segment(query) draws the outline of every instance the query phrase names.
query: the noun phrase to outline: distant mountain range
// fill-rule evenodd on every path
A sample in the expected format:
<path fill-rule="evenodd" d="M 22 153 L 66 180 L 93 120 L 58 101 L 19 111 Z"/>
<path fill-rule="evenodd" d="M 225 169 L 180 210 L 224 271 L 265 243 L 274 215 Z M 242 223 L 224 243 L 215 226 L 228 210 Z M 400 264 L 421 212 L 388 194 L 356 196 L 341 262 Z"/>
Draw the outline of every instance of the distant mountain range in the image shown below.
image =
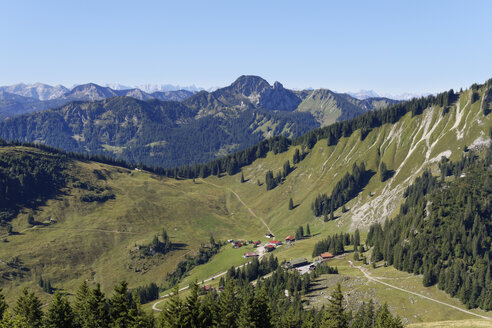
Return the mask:
<path fill-rule="evenodd" d="M 424 97 L 429 95 L 432 93 L 420 93 L 422 94 L 414 93 L 404 93 L 396 95 L 386 94 L 379 94 L 376 92 L 372 90 L 361 90 L 357 92 L 348 92 L 346 93 L 353 97 L 358 99 L 363 100 L 370 98 L 377 98 L 381 97 L 388 98 L 396 100 L 405 101 L 414 98 Z"/>
<path fill-rule="evenodd" d="M 137 163 L 141 162 L 149 165 L 169 167 L 203 162 L 249 146 L 265 138 L 278 135 L 294 137 L 316 128 L 355 117 L 367 111 L 386 107 L 398 101 L 385 98 L 370 98 L 361 100 L 325 89 L 297 91 L 286 89 L 279 81 L 271 85 L 259 76 L 241 76 L 229 86 L 211 92 L 203 91 L 196 93 L 184 90 L 147 93 L 139 89 L 118 90 L 91 83 L 77 86 L 56 98 L 55 92 L 61 93 L 62 88 L 39 85 L 35 88 L 24 85 L 0 88 L 0 117 L 9 118 L 0 123 L 0 139 L 15 140 L 43 143 L 70 151 L 99 153 Z M 39 98 L 10 93 L 9 91 L 31 95 Z"/>
<path fill-rule="evenodd" d="M 145 100 L 156 99 L 164 101 L 182 101 L 195 93 L 187 90 L 157 91 L 152 93 L 148 93 L 136 88 L 118 90 L 91 83 L 76 86 L 72 89 L 68 89 L 60 85 L 54 87 L 46 84 L 38 83 L 30 85 L 20 84 L 0 87 L 0 120 L 18 115 L 61 106 L 72 101 L 93 101 L 116 97 L 126 96 L 141 100 Z"/>

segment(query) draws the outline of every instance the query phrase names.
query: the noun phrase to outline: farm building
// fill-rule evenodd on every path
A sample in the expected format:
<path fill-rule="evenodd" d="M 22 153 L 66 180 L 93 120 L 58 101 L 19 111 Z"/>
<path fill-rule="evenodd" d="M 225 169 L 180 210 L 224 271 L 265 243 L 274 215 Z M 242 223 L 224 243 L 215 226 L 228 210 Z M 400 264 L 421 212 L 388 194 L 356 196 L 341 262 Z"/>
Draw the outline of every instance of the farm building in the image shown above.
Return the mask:
<path fill-rule="evenodd" d="M 293 268 L 295 268 L 303 266 L 310 264 L 310 263 L 306 258 L 303 258 L 299 259 L 295 259 L 285 263 L 286 267 Z"/>
<path fill-rule="evenodd" d="M 270 252 L 274 250 L 275 250 L 275 246 L 270 244 L 265 245 L 265 251 Z"/>
<path fill-rule="evenodd" d="M 253 252 L 248 252 L 244 254 L 243 257 L 248 258 L 253 257 L 257 257 L 258 255 L 257 253 Z"/>
<path fill-rule="evenodd" d="M 285 239 L 285 241 L 289 243 L 290 242 L 291 242 L 295 241 L 295 237 L 293 236 L 287 236 Z"/>
<path fill-rule="evenodd" d="M 320 254 L 320 259 L 324 260 L 329 259 L 334 257 L 331 253 L 327 252 Z"/>

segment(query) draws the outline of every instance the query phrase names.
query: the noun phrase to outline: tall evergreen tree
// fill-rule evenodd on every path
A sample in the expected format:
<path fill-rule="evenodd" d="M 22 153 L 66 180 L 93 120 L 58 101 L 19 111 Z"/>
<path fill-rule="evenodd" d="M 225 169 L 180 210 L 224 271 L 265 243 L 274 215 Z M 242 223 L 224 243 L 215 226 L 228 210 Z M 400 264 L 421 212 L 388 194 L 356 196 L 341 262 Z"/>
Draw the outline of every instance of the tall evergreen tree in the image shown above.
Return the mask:
<path fill-rule="evenodd" d="M 128 285 L 125 281 L 121 281 L 114 289 L 114 294 L 110 300 L 110 309 L 111 326 L 115 328 L 125 328 L 129 327 L 131 321 L 129 316 L 129 312 L 130 306 L 128 296 Z"/>
<path fill-rule="evenodd" d="M 42 326 L 42 321 L 43 313 L 41 309 L 41 303 L 39 299 L 33 292 L 29 293 L 28 289 L 26 287 L 22 292 L 21 296 L 17 300 L 16 305 L 14 309 L 14 313 L 27 323 L 31 327 L 36 328 Z"/>
<path fill-rule="evenodd" d="M 158 324 L 158 328 L 180 328 L 185 327 L 184 320 L 183 301 L 180 299 L 178 285 L 173 290 L 171 295 L 159 317 Z"/>
<path fill-rule="evenodd" d="M 330 302 L 324 316 L 323 321 L 323 327 L 330 328 L 348 328 L 348 318 L 343 306 L 343 294 L 341 290 L 341 285 L 337 284 L 336 288 L 331 295 Z"/>
<path fill-rule="evenodd" d="M 266 293 L 266 289 L 262 288 L 256 291 L 252 304 L 252 322 L 254 323 L 254 327 L 259 328 L 272 328 L 272 312 L 270 306 L 268 302 Z"/>
<path fill-rule="evenodd" d="M 237 320 L 237 327 L 240 328 L 256 328 L 255 324 L 253 320 L 253 295 L 250 294 L 252 293 L 245 293 L 245 295 L 242 295 L 242 300 Z"/>
<path fill-rule="evenodd" d="M 68 300 L 57 291 L 54 295 L 52 300 L 47 310 L 44 320 L 44 328 L 71 328 L 75 327 L 75 323 L 74 316 L 72 309 Z"/>
<path fill-rule="evenodd" d="M 73 304 L 73 310 L 75 323 L 76 327 L 86 327 L 85 321 L 87 320 L 88 314 L 88 298 L 90 291 L 86 281 L 84 280 L 82 284 L 79 287 L 77 291 L 75 296 L 75 300 Z"/>
<path fill-rule="evenodd" d="M 136 291 L 132 295 L 132 300 L 130 303 L 129 318 L 130 316 L 130 328 L 154 328 L 154 318 L 152 314 L 148 314 L 142 309 L 139 297 Z"/>
<path fill-rule="evenodd" d="M 235 284 L 234 280 L 228 280 L 225 289 L 223 293 L 219 299 L 218 308 L 216 327 L 219 328 L 236 328 L 237 313 L 237 301 L 236 297 Z"/>
<path fill-rule="evenodd" d="M 7 303 L 5 302 L 5 298 L 2 292 L 2 290 L 0 287 L 0 319 L 2 318 L 4 313 L 7 311 L 8 307 Z"/>
<path fill-rule="evenodd" d="M 0 321 L 0 328 L 33 328 L 28 323 L 19 316 L 18 315 L 12 316 L 10 312 L 6 311 Z"/>
<path fill-rule="evenodd" d="M 360 242 L 360 233 L 358 228 L 357 228 L 354 233 L 354 250 L 356 250 L 358 246 L 359 248 Z"/>
<path fill-rule="evenodd" d="M 200 305 L 198 297 L 198 286 L 196 282 L 189 285 L 190 295 L 186 299 L 184 303 L 184 318 L 185 326 L 191 328 L 201 328 L 200 321 Z"/>
<path fill-rule="evenodd" d="M 87 300 L 87 310 L 86 317 L 83 328 L 91 328 L 95 327 L 100 328 L 105 328 L 109 327 L 110 320 L 109 316 L 107 303 L 105 297 L 100 288 L 98 283 L 95 288 L 90 291 Z"/>
<path fill-rule="evenodd" d="M 288 205 L 289 210 L 293 210 L 294 209 L 294 205 L 293 200 L 291 197 L 289 200 L 289 207 Z"/>

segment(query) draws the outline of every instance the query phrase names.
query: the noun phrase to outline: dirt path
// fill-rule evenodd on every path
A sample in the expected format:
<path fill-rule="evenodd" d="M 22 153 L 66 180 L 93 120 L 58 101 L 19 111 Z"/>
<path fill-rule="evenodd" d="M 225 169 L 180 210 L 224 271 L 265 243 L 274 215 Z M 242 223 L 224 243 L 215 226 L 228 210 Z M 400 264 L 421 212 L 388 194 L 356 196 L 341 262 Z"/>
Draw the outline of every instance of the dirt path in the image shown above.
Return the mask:
<path fill-rule="evenodd" d="M 219 188 L 226 189 L 235 195 L 236 197 L 241 203 L 249 212 L 252 216 L 260 220 L 262 223 L 267 229 L 269 233 L 273 234 L 273 233 L 269 227 L 263 219 L 255 214 L 253 210 L 244 202 L 236 192 L 231 189 L 227 187 L 223 187 L 204 180 L 200 178 L 200 182 L 201 180 L 202 182 L 213 186 Z"/>
<path fill-rule="evenodd" d="M 34 226 L 32 227 L 26 228 L 16 232 L 20 234 L 28 231 L 41 230 L 55 230 L 53 229 L 72 231 L 98 232 L 110 233 L 119 234 L 138 234 L 140 233 L 132 232 L 114 230 L 96 229 L 73 228 L 67 228 L 48 226 L 40 227 L 42 226 Z M 15 236 L 15 234 L 3 234 L 5 235 L 0 235 L 0 238 L 3 238 L 11 236 Z"/>
<path fill-rule="evenodd" d="M 421 294 L 404 289 L 387 283 L 379 279 L 374 277 L 368 273 L 366 269 L 360 266 L 355 266 L 352 261 L 349 260 L 349 264 L 353 267 L 359 269 L 364 275 L 368 280 L 376 282 L 398 290 L 417 296 L 431 301 L 454 309 L 465 313 L 471 315 L 487 320 L 492 320 L 492 318 L 471 312 L 450 304 L 437 300 Z"/>

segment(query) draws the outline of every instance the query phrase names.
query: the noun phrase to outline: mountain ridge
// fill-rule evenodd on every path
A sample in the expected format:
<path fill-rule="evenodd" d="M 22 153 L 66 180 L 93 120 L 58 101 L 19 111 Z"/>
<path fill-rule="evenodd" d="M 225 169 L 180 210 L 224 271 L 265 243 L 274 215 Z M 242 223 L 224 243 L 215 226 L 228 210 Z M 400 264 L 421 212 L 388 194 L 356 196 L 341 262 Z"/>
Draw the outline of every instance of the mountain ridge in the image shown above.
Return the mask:
<path fill-rule="evenodd" d="M 278 81 L 271 85 L 261 77 L 242 75 L 228 86 L 211 92 L 203 91 L 195 94 L 185 91 L 147 94 L 138 89 L 116 90 L 91 83 L 75 87 L 60 99 L 49 101 L 56 106 L 50 110 L 13 117 L 0 123 L 0 136 L 8 140 L 20 140 L 28 142 L 40 142 L 66 150 L 108 155 L 135 163 L 141 162 L 147 165 L 172 167 L 208 161 L 236 150 L 241 150 L 263 139 L 279 135 L 295 137 L 315 128 L 338 121 L 352 118 L 368 111 L 388 106 L 396 102 L 388 99 L 372 99 L 361 101 L 344 94 L 338 94 L 328 90 L 318 90 L 297 92 L 286 89 Z M 166 118 L 166 109 L 178 108 L 186 118 L 176 115 L 173 123 Z M 38 103 L 30 98 L 18 98 L 9 108 L 24 100 L 24 108 L 31 109 Z M 80 116 L 86 117 L 85 108 L 98 109 L 82 122 Z M 155 120 L 143 119 L 145 110 L 153 113 Z M 124 115 L 126 121 L 121 121 L 118 115 Z M 316 102 L 310 101 L 316 93 Z M 176 103 L 168 100 L 183 100 Z M 126 131 L 127 137 L 123 136 L 122 131 Z M 5 107 L 10 103 L 5 101 Z M 135 99 L 142 102 L 131 101 Z"/>

